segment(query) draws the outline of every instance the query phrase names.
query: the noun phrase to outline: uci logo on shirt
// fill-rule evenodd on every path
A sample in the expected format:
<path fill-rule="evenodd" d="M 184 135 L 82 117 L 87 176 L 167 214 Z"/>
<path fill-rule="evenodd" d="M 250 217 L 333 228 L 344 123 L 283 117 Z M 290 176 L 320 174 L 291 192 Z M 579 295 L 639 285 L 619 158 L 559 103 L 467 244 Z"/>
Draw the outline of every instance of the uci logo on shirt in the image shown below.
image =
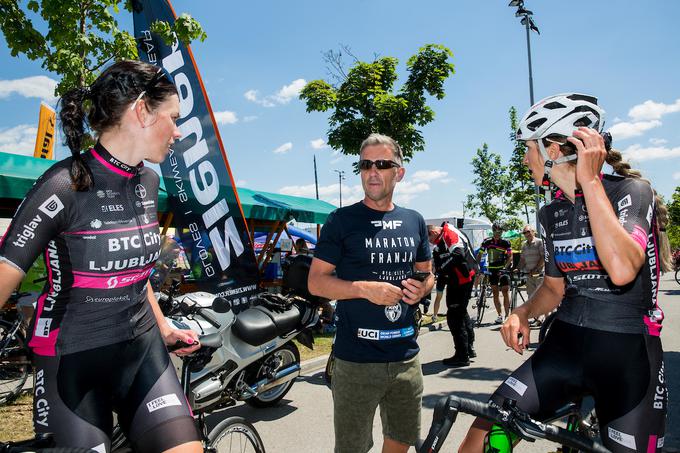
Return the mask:
<path fill-rule="evenodd" d="M 371 224 L 376 227 L 384 229 L 392 229 L 392 230 L 396 229 L 401 226 L 403 222 L 400 220 L 393 220 L 389 221 L 379 220 L 374 220 L 376 221 L 371 221 Z"/>

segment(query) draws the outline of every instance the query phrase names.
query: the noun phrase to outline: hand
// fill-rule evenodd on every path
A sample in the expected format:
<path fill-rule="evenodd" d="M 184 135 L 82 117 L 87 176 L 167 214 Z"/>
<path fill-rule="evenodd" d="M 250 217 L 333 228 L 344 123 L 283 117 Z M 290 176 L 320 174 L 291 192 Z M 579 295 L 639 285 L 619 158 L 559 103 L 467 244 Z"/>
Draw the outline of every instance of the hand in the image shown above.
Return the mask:
<path fill-rule="evenodd" d="M 602 167 L 607 155 L 603 137 L 595 130 L 591 128 L 581 127 L 574 131 L 573 136 L 566 139 L 576 147 L 578 156 L 576 167 L 576 173 L 577 181 L 581 186 L 594 180 L 598 180 Z"/>
<path fill-rule="evenodd" d="M 168 327 L 169 328 L 162 332 L 163 339 L 166 345 L 170 346 L 174 345 L 178 341 L 182 341 L 185 343 L 193 345 L 191 346 L 175 350 L 173 353 L 181 357 L 192 353 L 201 347 L 198 337 L 198 334 L 192 330 L 186 329 L 181 330 Z"/>
<path fill-rule="evenodd" d="M 403 296 L 402 300 L 409 305 L 413 305 L 417 304 L 424 298 L 426 286 L 425 281 L 423 282 L 410 278 L 401 281 L 403 289 Z"/>
<path fill-rule="evenodd" d="M 384 305 L 388 306 L 395 305 L 402 299 L 403 295 L 402 290 L 398 287 L 390 283 L 382 282 L 373 282 L 367 281 L 363 283 L 363 297 L 376 305 Z"/>
<path fill-rule="evenodd" d="M 529 337 L 530 331 L 528 318 L 522 309 L 515 309 L 509 316 L 501 327 L 501 333 L 504 343 L 521 355 L 529 345 Z"/>

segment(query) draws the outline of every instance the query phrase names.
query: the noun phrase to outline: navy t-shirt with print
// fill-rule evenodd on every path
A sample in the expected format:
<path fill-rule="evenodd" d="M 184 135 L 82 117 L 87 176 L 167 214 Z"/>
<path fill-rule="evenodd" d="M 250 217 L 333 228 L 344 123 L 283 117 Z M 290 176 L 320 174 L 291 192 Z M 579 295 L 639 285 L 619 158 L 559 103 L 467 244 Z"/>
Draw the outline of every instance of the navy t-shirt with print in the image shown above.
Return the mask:
<path fill-rule="evenodd" d="M 387 212 L 373 210 L 360 202 L 332 212 L 323 227 L 315 252 L 315 257 L 335 266 L 338 279 L 349 281 L 380 281 L 400 286 L 400 282 L 410 275 L 416 262 L 425 262 L 431 259 L 426 227 L 423 217 L 415 211 L 396 206 L 393 210 Z M 336 309 L 336 322 L 337 328 L 334 352 L 339 359 L 355 362 L 392 362 L 406 360 L 416 355 L 419 349 L 415 337 L 415 307 L 400 301 L 397 305 L 388 307 L 376 305 L 365 299 L 350 299 L 338 301 Z"/>

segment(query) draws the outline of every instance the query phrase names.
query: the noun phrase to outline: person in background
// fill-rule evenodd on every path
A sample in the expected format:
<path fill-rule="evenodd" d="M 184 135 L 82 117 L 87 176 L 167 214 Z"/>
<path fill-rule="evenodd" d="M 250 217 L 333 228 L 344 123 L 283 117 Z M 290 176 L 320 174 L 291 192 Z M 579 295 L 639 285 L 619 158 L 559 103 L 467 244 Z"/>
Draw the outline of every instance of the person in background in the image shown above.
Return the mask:
<path fill-rule="evenodd" d="M 331 213 L 323 227 L 309 274 L 309 291 L 315 295 L 337 300 L 335 352 L 336 360 L 332 386 L 336 453 L 367 453 L 373 445 L 372 427 L 376 409 L 380 407 L 383 430 L 382 453 L 405 453 L 419 438 L 423 381 L 416 337 L 416 305 L 431 291 L 434 281 L 431 271 L 431 256 L 425 221 L 417 211 L 396 206 L 391 199 L 396 185 L 405 175 L 402 149 L 392 138 L 379 134 L 372 134 L 361 143 L 358 166 L 365 196 L 361 202 L 340 208 Z M 426 274 L 422 281 L 411 277 L 415 270 Z"/>
<path fill-rule="evenodd" d="M 521 254 L 518 268 L 522 272 L 526 274 L 526 282 L 527 296 L 531 297 L 543 280 L 544 257 L 545 251 L 542 239 L 535 237 L 535 232 L 532 226 L 525 225 L 522 232 L 526 240 L 523 244 L 521 250 Z"/>
<path fill-rule="evenodd" d="M 499 317 L 494 322 L 500 325 L 510 312 L 510 303 L 509 290 L 510 280 L 509 276 L 501 271 L 509 269 L 512 263 L 512 251 L 510 242 L 502 238 L 503 228 L 500 223 L 494 222 L 492 226 L 492 237 L 488 238 L 483 241 L 476 260 L 479 261 L 483 252 L 487 253 L 487 268 L 490 273 L 489 280 L 492 290 L 494 304 Z M 499 295 L 499 285 L 503 295 L 503 306 L 504 312 L 502 312 Z"/>
<path fill-rule="evenodd" d="M 446 292 L 447 320 L 453 339 L 455 350 L 455 354 L 451 357 L 443 359 L 442 363 L 447 366 L 456 367 L 468 366 L 470 363 L 469 359 L 476 356 L 473 346 L 474 338 L 474 330 L 467 309 L 472 290 L 474 277 L 479 268 L 473 255 L 469 240 L 465 234 L 448 223 L 444 223 L 441 227 L 428 225 L 428 239 L 435 247 L 433 252 L 436 269 L 439 269 L 439 280 L 445 280 L 447 288 Z"/>

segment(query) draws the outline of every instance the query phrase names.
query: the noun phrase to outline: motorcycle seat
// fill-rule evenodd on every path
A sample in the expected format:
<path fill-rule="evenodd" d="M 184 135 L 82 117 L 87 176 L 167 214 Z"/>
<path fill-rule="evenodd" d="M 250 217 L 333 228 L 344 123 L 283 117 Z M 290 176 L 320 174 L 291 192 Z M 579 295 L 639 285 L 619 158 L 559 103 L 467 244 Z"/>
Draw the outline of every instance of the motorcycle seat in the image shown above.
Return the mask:
<path fill-rule="evenodd" d="M 223 343 L 222 342 L 222 336 L 221 332 L 215 332 L 198 338 L 200 342 L 203 347 L 208 347 L 217 349 L 221 347 Z"/>
<path fill-rule="evenodd" d="M 294 330 L 300 325 L 302 314 L 297 306 L 294 305 L 284 311 L 277 311 L 271 310 L 263 306 L 256 306 L 239 313 L 233 326 L 232 330 L 236 336 L 252 346 L 259 346 L 279 336 L 285 335 Z"/>

